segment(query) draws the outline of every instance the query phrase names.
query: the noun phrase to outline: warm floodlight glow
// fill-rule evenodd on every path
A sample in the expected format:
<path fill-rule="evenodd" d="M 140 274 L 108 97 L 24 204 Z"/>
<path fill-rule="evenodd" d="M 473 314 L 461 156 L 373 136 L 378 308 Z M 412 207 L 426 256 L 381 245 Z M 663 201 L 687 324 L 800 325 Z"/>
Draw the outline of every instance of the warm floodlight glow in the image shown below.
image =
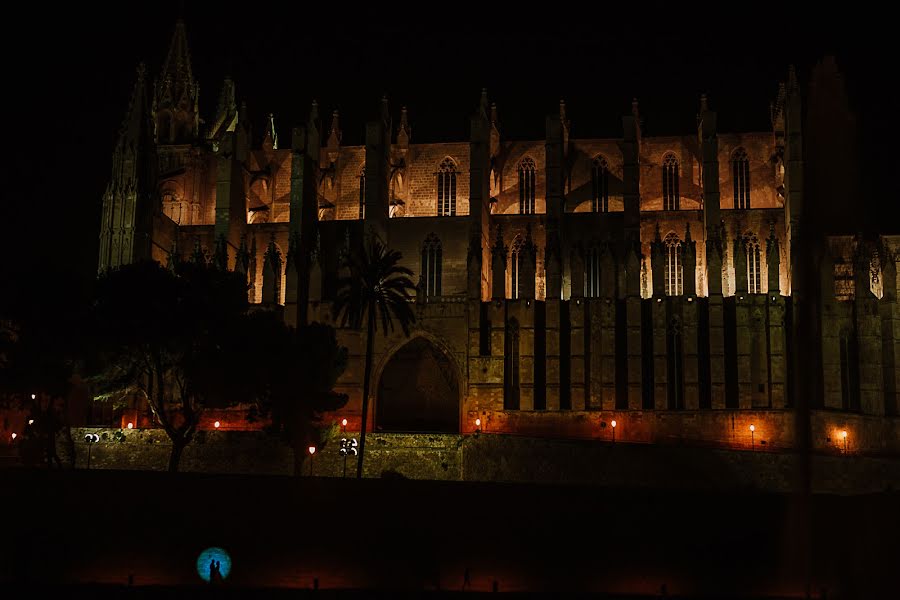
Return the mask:
<path fill-rule="evenodd" d="M 481 420 L 480 418 L 476 418 L 475 423 L 476 427 L 479 428 L 481 427 Z"/>
<path fill-rule="evenodd" d="M 34 423 L 34 419 L 29 419 L 28 421 L 28 425 L 33 425 Z"/>
<path fill-rule="evenodd" d="M 13 432 L 11 435 L 11 439 L 15 440 L 17 437 L 17 433 Z"/>
<path fill-rule="evenodd" d="M 756 431 L 755 430 L 755 425 L 751 424 L 749 427 L 749 430 L 752 432 Z"/>
<path fill-rule="evenodd" d="M 214 423 L 214 427 L 217 428 L 219 428 L 221 424 L 219 421 L 215 421 Z"/>
<path fill-rule="evenodd" d="M 848 434 L 846 430 L 842 430 L 841 435 L 842 439 L 846 439 L 848 436 Z"/>
<path fill-rule="evenodd" d="M 614 429 L 617 425 L 617 421 L 616 420 L 612 420 L 611 423 L 611 425 Z"/>
<path fill-rule="evenodd" d="M 31 394 L 31 399 L 34 400 L 36 399 L 36 395 L 35 394 Z"/>
<path fill-rule="evenodd" d="M 345 417 L 344 419 L 342 419 L 341 423 L 343 427 L 346 427 L 348 423 L 348 421 Z"/>
<path fill-rule="evenodd" d="M 308 449 L 308 451 L 310 455 L 314 455 L 316 451 L 316 447 L 314 446 L 309 446 Z"/>
<path fill-rule="evenodd" d="M 133 429 L 134 426 L 132 422 L 128 422 L 127 425 L 127 429 Z"/>

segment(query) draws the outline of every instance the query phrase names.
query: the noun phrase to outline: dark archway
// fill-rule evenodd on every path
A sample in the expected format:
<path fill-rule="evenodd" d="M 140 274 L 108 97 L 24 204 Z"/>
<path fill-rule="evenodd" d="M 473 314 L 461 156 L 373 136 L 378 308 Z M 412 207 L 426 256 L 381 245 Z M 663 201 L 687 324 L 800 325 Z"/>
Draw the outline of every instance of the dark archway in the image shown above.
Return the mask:
<path fill-rule="evenodd" d="M 406 344 L 392 356 L 383 370 L 379 383 L 376 407 L 376 429 L 382 431 L 405 431 L 458 433 L 459 429 L 459 384 L 455 368 L 450 357 L 425 338 L 417 337 Z"/>

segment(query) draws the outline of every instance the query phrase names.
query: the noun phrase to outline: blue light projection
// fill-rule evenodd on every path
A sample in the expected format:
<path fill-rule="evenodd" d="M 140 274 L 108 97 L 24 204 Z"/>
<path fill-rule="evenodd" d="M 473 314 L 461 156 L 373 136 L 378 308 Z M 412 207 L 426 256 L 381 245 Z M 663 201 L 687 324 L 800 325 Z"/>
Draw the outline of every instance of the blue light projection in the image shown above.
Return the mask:
<path fill-rule="evenodd" d="M 205 581 L 214 583 L 218 580 L 221 581 L 227 578 L 230 573 L 231 567 L 231 559 L 229 554 L 223 548 L 217 547 L 211 547 L 202 551 L 197 559 L 196 568 L 199 576 Z"/>

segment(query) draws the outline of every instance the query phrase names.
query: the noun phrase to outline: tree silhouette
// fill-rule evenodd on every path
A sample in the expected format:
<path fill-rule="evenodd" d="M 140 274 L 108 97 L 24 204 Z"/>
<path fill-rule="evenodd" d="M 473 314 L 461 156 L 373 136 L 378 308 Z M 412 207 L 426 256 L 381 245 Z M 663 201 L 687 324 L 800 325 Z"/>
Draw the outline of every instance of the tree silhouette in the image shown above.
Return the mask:
<path fill-rule="evenodd" d="M 317 323 L 295 329 L 287 326 L 275 312 L 257 311 L 240 320 L 227 340 L 226 365 L 218 381 L 225 389 L 220 392 L 253 404 L 255 416 L 271 418 L 271 429 L 294 449 L 294 475 L 299 475 L 310 445 L 321 446 L 321 422 L 323 413 L 336 410 L 347 403 L 347 395 L 334 392 L 334 386 L 347 365 L 347 349 L 339 345 L 333 327 Z"/>
<path fill-rule="evenodd" d="M 182 453 L 194 436 L 204 407 L 233 405 L 237 398 L 226 393 L 219 382 L 225 361 L 226 338 L 245 313 L 247 306 L 246 283 L 240 275 L 220 270 L 200 262 L 180 262 L 170 271 L 152 260 L 123 266 L 105 273 L 98 279 L 93 307 L 93 340 L 95 345 L 89 381 L 99 393 L 95 398 L 103 400 L 120 400 L 134 394 L 143 396 L 173 444 L 168 466 L 169 471 L 177 471 Z"/>
<path fill-rule="evenodd" d="M 377 236 L 370 236 L 364 246 L 351 253 L 346 261 L 350 276 L 341 278 L 338 283 L 338 292 L 332 308 L 334 318 L 344 327 L 349 326 L 357 330 L 366 322 L 366 349 L 362 404 L 362 411 L 357 478 L 362 478 L 369 399 L 370 384 L 375 335 L 379 321 L 384 335 L 394 330 L 394 320 L 398 323 L 404 333 L 408 338 L 410 325 L 415 322 L 415 315 L 410 305 L 415 286 L 410 278 L 413 272 L 398 264 L 402 256 L 400 252 L 387 248 Z"/>

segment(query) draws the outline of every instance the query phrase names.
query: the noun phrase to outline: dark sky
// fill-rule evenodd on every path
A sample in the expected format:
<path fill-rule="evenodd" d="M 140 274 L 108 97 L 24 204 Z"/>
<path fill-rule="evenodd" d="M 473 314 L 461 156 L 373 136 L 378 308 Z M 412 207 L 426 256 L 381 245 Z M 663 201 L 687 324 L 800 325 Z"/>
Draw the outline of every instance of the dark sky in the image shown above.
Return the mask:
<path fill-rule="evenodd" d="M 639 99 L 646 135 L 693 133 L 700 92 L 708 93 L 722 130 L 769 130 L 768 107 L 791 62 L 797 64 L 802 79 L 825 52 L 835 53 L 846 76 L 852 106 L 858 113 L 867 166 L 864 171 L 867 222 L 887 222 L 897 211 L 872 199 L 890 170 L 888 141 L 895 134 L 897 97 L 889 20 L 876 14 L 835 14 L 820 3 L 813 13 L 799 7 L 786 15 L 779 4 L 730 3 L 737 15 L 692 3 L 627 3 L 635 9 L 612 9 L 604 2 L 591 11 L 563 1 L 547 4 L 548 13 L 523 2 L 500 11 L 487 2 L 468 7 L 458 3 L 384 5 L 389 11 L 355 9 L 348 3 L 291 2 L 292 9 L 271 4 L 187 3 L 183 10 L 195 74 L 201 85 L 201 110 L 208 119 L 215 106 L 223 76 L 230 70 L 259 130 L 266 113 L 273 111 L 283 144 L 289 143 L 290 127 L 304 120 L 313 97 L 319 101 L 321 115 L 340 108 L 346 145 L 360 142 L 365 121 L 376 113 L 381 95 L 388 94 L 396 121 L 401 104 L 408 107 L 414 142 L 466 139 L 466 124 L 484 86 L 498 104 L 503 134 L 508 139 L 542 138 L 544 118 L 565 97 L 574 137 L 617 136 L 632 96 Z M 5 16 L 3 116 L 6 127 L 2 209 L 3 270 L 64 270 L 90 275 L 95 267 L 101 196 L 109 175 L 113 144 L 128 101 L 137 63 L 144 60 L 156 74 L 165 56 L 180 9 L 177 2 L 135 8 L 119 2 L 96 13 L 81 4 L 51 9 L 37 2 Z"/>

